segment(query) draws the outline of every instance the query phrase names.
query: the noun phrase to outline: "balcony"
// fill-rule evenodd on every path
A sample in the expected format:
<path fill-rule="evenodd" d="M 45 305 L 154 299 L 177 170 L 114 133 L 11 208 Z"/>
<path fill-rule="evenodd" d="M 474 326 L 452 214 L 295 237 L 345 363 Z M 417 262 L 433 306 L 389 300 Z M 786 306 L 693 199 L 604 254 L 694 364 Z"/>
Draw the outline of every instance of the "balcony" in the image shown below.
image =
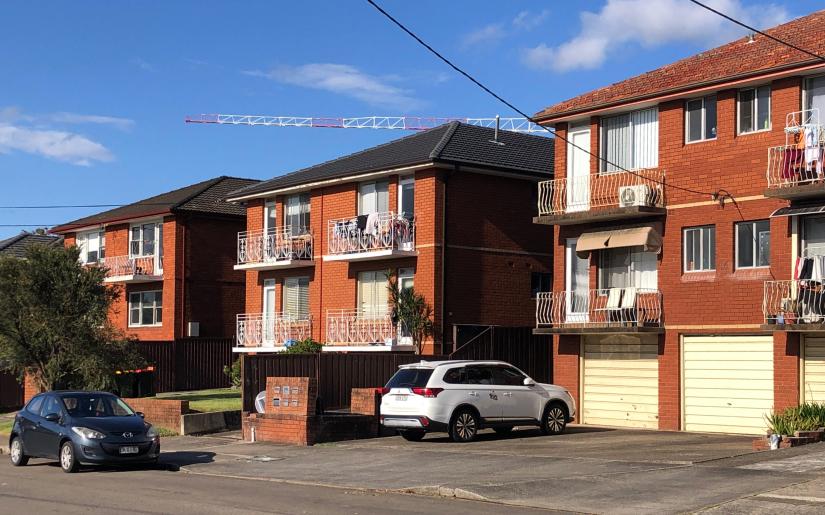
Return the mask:
<path fill-rule="evenodd" d="M 392 322 L 389 308 L 380 311 L 348 310 L 331 310 L 327 312 L 326 337 L 325 350 L 386 351 L 414 350 L 412 344 L 400 342 Z"/>
<path fill-rule="evenodd" d="M 550 225 L 569 225 L 579 223 L 653 217 L 666 214 L 663 183 L 665 178 L 664 171 L 657 169 L 644 169 L 631 172 L 611 172 L 572 178 L 564 178 L 541 182 L 538 186 L 538 216 L 533 219 L 535 223 Z"/>
<path fill-rule="evenodd" d="M 275 313 L 268 315 L 260 313 L 251 313 L 249 314 L 238 314 L 236 320 L 236 333 L 237 343 L 236 352 L 275 351 L 283 350 L 286 342 L 292 340 L 298 341 L 310 337 L 312 333 L 312 320 L 310 316 L 303 318 L 298 318 L 281 313 Z"/>
<path fill-rule="evenodd" d="M 122 256 L 106 257 L 101 264 L 107 268 L 107 275 L 103 282 L 110 283 L 120 282 L 127 283 L 136 283 L 158 281 L 163 280 L 163 259 L 161 256 L 151 255 L 138 257 Z"/>
<path fill-rule="evenodd" d="M 825 288 L 819 281 L 803 280 L 786 280 L 782 281 L 765 281 L 763 296 L 763 312 L 765 324 L 761 327 L 768 330 L 801 331 L 809 332 L 820 331 L 825 331 Z"/>
<path fill-rule="evenodd" d="M 763 194 L 767 197 L 780 198 L 790 200 L 799 200 L 825 196 L 825 178 L 823 174 L 823 160 L 825 160 L 825 132 L 821 123 L 819 108 L 814 108 L 786 114 L 785 133 L 785 145 L 768 148 L 767 188 Z"/>
<path fill-rule="evenodd" d="M 262 270 L 285 269 L 309 266 L 313 265 L 313 238 L 311 234 L 293 235 L 289 225 L 279 229 L 271 229 L 267 231 L 246 231 L 238 233 L 237 242 L 237 263 L 234 267 L 235 270 Z"/>
<path fill-rule="evenodd" d="M 326 261 L 366 261 L 386 258 L 415 256 L 415 221 L 391 212 L 383 212 L 351 218 L 331 220 L 328 223 L 328 254 L 322 258 Z"/>
<path fill-rule="evenodd" d="M 578 334 L 663 332 L 662 315 L 662 295 L 660 290 L 630 287 L 619 288 L 539 293 L 536 304 L 536 327 L 533 334 Z"/>

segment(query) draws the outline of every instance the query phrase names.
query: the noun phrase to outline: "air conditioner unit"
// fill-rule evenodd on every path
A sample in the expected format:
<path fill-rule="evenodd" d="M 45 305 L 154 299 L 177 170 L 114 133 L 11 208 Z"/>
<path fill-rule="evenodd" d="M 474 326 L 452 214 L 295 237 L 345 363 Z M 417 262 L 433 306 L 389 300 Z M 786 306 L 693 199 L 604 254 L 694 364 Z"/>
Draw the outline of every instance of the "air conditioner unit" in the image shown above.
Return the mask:
<path fill-rule="evenodd" d="M 620 207 L 647 206 L 651 206 L 651 188 L 645 184 L 640 185 L 626 186 L 618 188 L 619 201 Z"/>

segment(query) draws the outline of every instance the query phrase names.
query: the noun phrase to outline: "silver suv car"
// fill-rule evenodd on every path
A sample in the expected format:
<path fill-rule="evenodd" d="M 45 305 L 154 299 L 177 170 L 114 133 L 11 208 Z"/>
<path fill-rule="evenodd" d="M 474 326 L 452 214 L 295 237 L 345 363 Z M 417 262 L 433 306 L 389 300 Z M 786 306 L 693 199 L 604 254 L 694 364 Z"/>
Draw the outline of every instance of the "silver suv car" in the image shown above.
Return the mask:
<path fill-rule="evenodd" d="M 420 441 L 427 432 L 447 432 L 455 442 L 465 442 L 473 440 L 480 429 L 489 427 L 500 433 L 508 433 L 514 426 L 535 425 L 546 434 L 560 434 L 575 416 L 575 402 L 567 390 L 559 386 L 537 383 L 516 367 L 501 361 L 423 361 L 414 364 L 402 365 L 382 390 L 380 417 L 383 426 L 397 429 L 406 440 Z"/>

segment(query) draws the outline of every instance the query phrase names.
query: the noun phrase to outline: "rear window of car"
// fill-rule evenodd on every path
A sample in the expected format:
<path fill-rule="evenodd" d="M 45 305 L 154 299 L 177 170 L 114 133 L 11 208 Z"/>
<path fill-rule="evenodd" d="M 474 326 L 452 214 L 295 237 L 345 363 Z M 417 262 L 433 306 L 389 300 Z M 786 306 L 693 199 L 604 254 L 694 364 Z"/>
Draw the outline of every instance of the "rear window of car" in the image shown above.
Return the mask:
<path fill-rule="evenodd" d="M 432 374 L 433 370 L 428 368 L 407 368 L 401 369 L 388 381 L 386 388 L 425 387 L 429 379 Z"/>

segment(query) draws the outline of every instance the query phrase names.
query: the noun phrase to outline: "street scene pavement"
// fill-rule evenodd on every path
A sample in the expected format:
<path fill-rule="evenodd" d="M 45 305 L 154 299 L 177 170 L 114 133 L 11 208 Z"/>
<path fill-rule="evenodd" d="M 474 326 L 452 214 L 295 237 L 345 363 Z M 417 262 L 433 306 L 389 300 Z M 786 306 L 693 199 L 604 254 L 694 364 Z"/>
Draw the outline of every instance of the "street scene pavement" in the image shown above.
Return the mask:
<path fill-rule="evenodd" d="M 28 467 L 15 469 L 5 462 L 0 468 L 0 496 L 3 506 L 37 512 L 101 513 L 116 510 L 138 513 L 259 513 L 429 513 L 449 510 L 456 513 L 533 513 L 539 510 L 584 513 L 777 513 L 821 513 L 825 506 L 825 443 L 784 450 L 752 453 L 749 437 L 667 432 L 619 430 L 572 426 L 564 436 L 544 437 L 532 430 L 515 431 L 509 438 L 487 432 L 470 444 L 454 444 L 443 435 L 433 434 L 415 444 L 396 437 L 302 447 L 240 441 L 235 433 L 198 437 L 165 438 L 161 467 L 151 470 L 86 469 L 76 477 L 63 474 L 56 465 L 35 459 Z M 76 488 L 92 477 L 96 482 L 91 490 Z"/>

